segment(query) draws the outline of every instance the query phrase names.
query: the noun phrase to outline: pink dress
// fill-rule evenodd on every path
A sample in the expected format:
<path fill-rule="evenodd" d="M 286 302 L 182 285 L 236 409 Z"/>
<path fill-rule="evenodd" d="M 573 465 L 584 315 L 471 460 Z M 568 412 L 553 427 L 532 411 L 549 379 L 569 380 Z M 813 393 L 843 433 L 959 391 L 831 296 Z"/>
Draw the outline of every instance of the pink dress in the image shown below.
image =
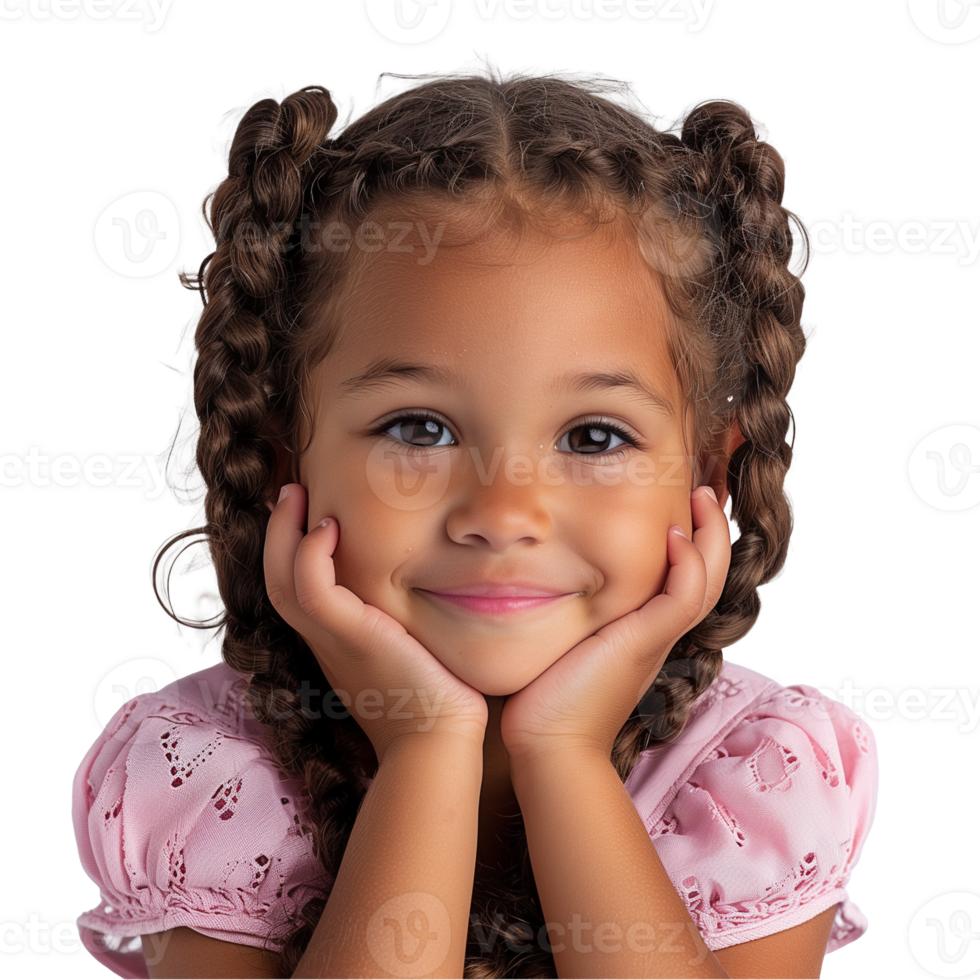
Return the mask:
<path fill-rule="evenodd" d="M 98 905 L 76 918 L 81 939 L 93 956 L 123 978 L 149 978 L 139 936 L 184 926 L 219 940 L 260 947 L 272 930 L 288 933 L 296 908 L 330 889 L 313 857 L 309 828 L 303 822 L 305 786 L 283 775 L 263 742 L 263 728 L 242 700 L 245 679 L 220 662 L 122 705 L 81 760 L 73 782 L 72 817 L 81 863 L 101 892 Z M 878 779 L 876 743 L 870 730 L 851 709 L 804 684 L 786 687 L 750 669 L 726 660 L 720 675 L 693 705 L 690 719 L 678 741 L 643 752 L 625 784 L 663 864 L 709 948 L 716 950 L 780 932 L 840 903 L 826 949 L 829 953 L 864 934 L 868 921 L 845 890 L 874 818 Z"/>

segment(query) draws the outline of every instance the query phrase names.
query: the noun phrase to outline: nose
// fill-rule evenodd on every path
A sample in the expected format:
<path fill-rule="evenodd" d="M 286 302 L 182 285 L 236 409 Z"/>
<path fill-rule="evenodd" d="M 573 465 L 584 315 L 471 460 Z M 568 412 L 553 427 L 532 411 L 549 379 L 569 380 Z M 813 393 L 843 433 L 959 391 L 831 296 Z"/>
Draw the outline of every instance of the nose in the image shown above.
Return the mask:
<path fill-rule="evenodd" d="M 509 473 L 502 462 L 490 483 L 475 477 L 449 512 L 446 524 L 447 535 L 456 543 L 488 547 L 495 551 L 503 551 L 515 544 L 541 544 L 549 538 L 552 521 L 548 509 L 544 506 L 539 481 L 524 470 L 517 479 Z"/>

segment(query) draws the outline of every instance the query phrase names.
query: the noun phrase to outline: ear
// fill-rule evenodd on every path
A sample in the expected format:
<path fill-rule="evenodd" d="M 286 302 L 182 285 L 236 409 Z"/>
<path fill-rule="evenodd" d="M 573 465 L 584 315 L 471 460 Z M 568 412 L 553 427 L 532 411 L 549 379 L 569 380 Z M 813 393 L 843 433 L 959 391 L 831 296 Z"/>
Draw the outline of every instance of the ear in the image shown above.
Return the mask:
<path fill-rule="evenodd" d="M 728 466 L 733 453 L 745 440 L 740 429 L 737 418 L 733 415 L 731 425 L 719 435 L 715 451 L 702 460 L 703 477 L 700 485 L 709 485 L 714 492 L 721 507 L 725 508 L 729 495 L 727 476 Z"/>

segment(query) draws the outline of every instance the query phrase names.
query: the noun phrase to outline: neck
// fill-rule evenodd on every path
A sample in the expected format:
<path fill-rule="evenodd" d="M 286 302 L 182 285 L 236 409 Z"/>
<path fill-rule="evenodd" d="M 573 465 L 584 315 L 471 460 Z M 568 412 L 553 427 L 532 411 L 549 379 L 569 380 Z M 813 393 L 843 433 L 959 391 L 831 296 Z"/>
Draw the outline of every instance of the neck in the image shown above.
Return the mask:
<path fill-rule="evenodd" d="M 488 718 L 483 747 L 483 777 L 479 805 L 478 850 L 477 862 L 492 867 L 507 855 L 506 845 L 498 839 L 501 833 L 519 824 L 520 810 L 510 777 L 509 756 L 500 736 L 500 717 L 507 696 L 485 696 L 488 707 Z"/>

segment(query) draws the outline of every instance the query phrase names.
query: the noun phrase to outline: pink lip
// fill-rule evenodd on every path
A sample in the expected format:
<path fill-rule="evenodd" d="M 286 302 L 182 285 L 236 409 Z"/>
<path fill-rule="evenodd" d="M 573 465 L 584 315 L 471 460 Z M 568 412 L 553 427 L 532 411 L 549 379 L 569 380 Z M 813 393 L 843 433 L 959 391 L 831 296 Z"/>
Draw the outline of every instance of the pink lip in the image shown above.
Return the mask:
<path fill-rule="evenodd" d="M 513 581 L 506 583 L 478 582 L 467 583 L 454 587 L 449 587 L 432 590 L 423 590 L 446 596 L 464 596 L 490 598 L 513 597 L 557 597 L 568 593 L 557 592 L 552 588 L 542 587 L 529 582 Z"/>
<path fill-rule="evenodd" d="M 552 603 L 575 593 L 555 594 L 533 596 L 523 595 L 493 596 L 480 596 L 434 592 L 422 589 L 416 590 L 432 596 L 438 599 L 477 613 L 492 615 L 510 614 L 533 610 Z"/>

